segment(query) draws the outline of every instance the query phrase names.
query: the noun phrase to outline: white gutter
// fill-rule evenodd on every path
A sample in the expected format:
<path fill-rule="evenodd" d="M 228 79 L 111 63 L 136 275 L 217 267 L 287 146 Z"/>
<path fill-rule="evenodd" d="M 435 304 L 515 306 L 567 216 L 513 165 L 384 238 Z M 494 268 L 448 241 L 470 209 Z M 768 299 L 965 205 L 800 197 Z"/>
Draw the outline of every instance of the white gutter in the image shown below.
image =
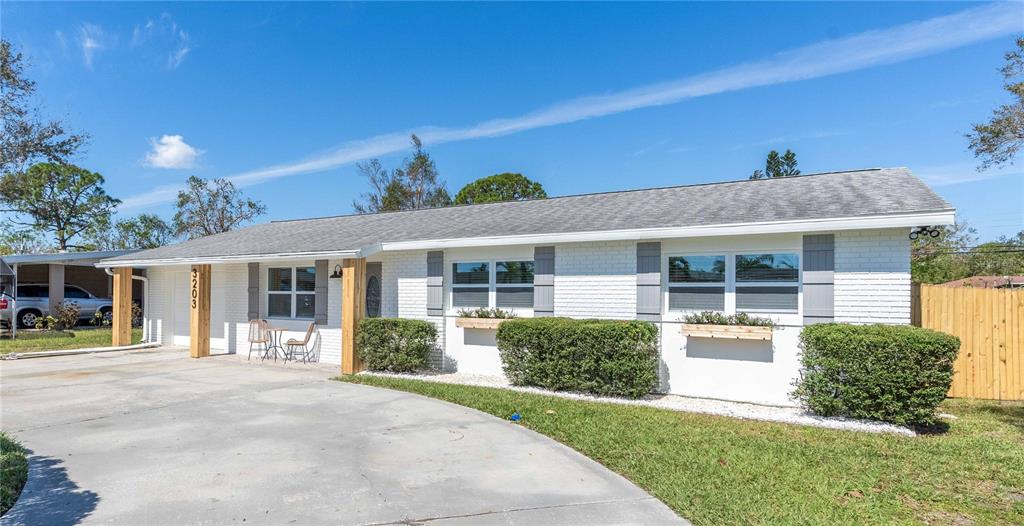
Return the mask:
<path fill-rule="evenodd" d="M 810 220 L 746 223 L 685 227 L 673 227 L 527 235 L 440 239 L 399 242 L 383 242 L 379 244 L 379 251 L 417 250 L 447 248 L 578 242 L 656 239 L 786 233 L 851 230 L 946 225 L 955 224 L 955 210 L 911 214 Z"/>
<path fill-rule="evenodd" d="M 132 275 L 132 280 L 139 280 L 143 282 L 143 294 L 144 298 L 143 311 L 144 316 L 143 321 L 143 326 L 142 343 L 148 343 L 149 329 L 148 321 L 150 293 L 149 295 L 149 282 L 148 277 Z M 113 277 L 114 275 L 110 268 L 104 268 L 105 273 L 109 276 Z"/>
<path fill-rule="evenodd" d="M 102 261 L 95 265 L 100 268 L 136 267 L 167 266 L 197 264 L 222 264 L 289 259 L 332 259 L 362 257 L 358 249 L 343 251 L 315 252 L 280 253 L 272 254 L 227 255 L 223 256 L 195 257 L 150 259 Z"/>

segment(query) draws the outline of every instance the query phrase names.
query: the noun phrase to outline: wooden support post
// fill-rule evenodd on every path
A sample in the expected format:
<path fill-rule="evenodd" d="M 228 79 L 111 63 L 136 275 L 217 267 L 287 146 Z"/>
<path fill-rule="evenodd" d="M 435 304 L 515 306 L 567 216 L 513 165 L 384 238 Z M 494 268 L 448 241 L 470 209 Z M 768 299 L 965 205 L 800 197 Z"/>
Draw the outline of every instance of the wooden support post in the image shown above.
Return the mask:
<path fill-rule="evenodd" d="M 210 350 L 211 280 L 211 264 L 192 265 L 189 277 L 190 283 L 190 357 L 197 358 L 209 356 Z"/>
<path fill-rule="evenodd" d="M 132 268 L 128 267 L 114 268 L 113 287 L 113 293 L 112 346 L 131 345 L 132 293 Z"/>
<path fill-rule="evenodd" d="M 365 307 L 366 263 L 365 258 L 352 258 L 343 260 L 342 289 L 342 345 L 341 374 L 353 374 L 362 370 L 362 365 L 357 355 L 356 342 L 356 330 L 360 320 L 365 316 Z"/>

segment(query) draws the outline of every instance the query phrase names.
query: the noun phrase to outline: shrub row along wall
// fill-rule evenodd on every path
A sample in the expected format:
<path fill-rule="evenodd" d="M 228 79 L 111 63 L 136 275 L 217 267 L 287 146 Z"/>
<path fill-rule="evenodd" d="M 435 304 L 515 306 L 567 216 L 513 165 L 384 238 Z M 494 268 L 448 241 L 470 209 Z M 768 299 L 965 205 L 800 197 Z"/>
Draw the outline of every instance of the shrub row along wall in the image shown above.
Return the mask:
<path fill-rule="evenodd" d="M 884 325 L 879 324 L 858 326 L 831 323 L 812 325 L 804 328 L 800 337 L 803 350 L 801 358 L 802 372 L 794 395 L 809 411 L 825 416 L 842 416 L 886 421 L 902 425 L 931 424 L 936 421 L 936 408 L 945 398 L 953 377 L 953 365 L 961 342 L 957 337 L 935 331 L 908 326 Z"/>
<path fill-rule="evenodd" d="M 503 322 L 497 332 L 497 343 L 506 376 L 513 385 L 540 387 L 553 390 L 581 391 L 602 395 L 625 396 L 637 398 L 650 392 L 657 384 L 658 332 L 654 324 L 638 320 L 626 321 L 556 318 L 533 318 L 529 319 L 515 319 Z"/>
<path fill-rule="evenodd" d="M 357 346 L 360 358 L 367 369 L 373 371 L 396 372 L 411 372 L 427 368 L 431 352 L 437 347 L 437 329 L 432 323 L 420 320 L 397 318 L 366 318 L 360 321 L 357 332 Z"/>

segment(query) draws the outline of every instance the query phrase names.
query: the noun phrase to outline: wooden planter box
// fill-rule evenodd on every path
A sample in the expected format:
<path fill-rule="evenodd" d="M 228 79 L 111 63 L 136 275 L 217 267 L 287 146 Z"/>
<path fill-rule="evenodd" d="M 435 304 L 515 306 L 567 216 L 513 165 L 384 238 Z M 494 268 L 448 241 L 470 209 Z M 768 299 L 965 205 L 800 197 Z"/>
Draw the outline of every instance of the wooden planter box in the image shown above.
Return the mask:
<path fill-rule="evenodd" d="M 686 336 L 704 338 L 753 340 L 772 341 L 772 328 L 763 326 L 718 325 L 710 324 L 682 324 L 682 333 Z"/>
<path fill-rule="evenodd" d="M 468 329 L 476 329 L 497 330 L 500 324 L 509 318 L 486 318 L 460 317 L 455 320 L 457 327 Z"/>

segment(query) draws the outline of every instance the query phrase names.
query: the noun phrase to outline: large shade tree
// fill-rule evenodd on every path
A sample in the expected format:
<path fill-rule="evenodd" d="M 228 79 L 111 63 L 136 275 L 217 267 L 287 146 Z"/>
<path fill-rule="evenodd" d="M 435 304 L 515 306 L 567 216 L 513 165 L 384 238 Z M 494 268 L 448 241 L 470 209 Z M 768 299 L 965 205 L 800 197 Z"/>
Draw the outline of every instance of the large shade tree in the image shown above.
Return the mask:
<path fill-rule="evenodd" d="M 969 147 L 981 163 L 978 169 L 982 170 L 1012 162 L 1017 153 L 1024 145 L 1024 37 L 1018 37 L 1016 41 L 1016 49 L 1005 54 L 1005 64 L 1001 71 L 1005 81 L 1004 88 L 1011 96 L 1013 100 L 1009 103 L 1000 106 L 994 110 L 988 122 L 972 125 L 973 130 L 967 136 L 970 141 Z"/>
<path fill-rule="evenodd" d="M 120 201 L 107 195 L 103 187 L 104 179 L 100 174 L 70 164 L 46 163 L 37 163 L 25 171 L 0 175 L 0 210 L 11 215 L 9 221 L 14 224 L 38 232 L 43 232 L 53 236 L 58 250 L 85 249 L 90 248 L 81 241 L 82 236 L 97 224 L 108 220 Z"/>
<path fill-rule="evenodd" d="M 452 201 L 445 184 L 439 177 L 439 173 L 434 162 L 424 149 L 421 140 L 413 133 L 411 140 L 414 151 L 413 156 L 403 160 L 402 167 L 389 171 L 376 158 L 357 165 L 360 172 L 369 181 L 371 188 L 370 192 L 362 194 L 361 199 L 353 202 L 353 208 L 360 214 L 451 206 Z"/>
<path fill-rule="evenodd" d="M 547 198 L 547 194 L 540 183 L 533 181 L 519 173 L 501 173 L 478 179 L 464 186 L 455 197 L 454 204 L 458 205 L 467 204 L 474 204 Z"/>
<path fill-rule="evenodd" d="M 175 235 L 193 239 L 229 231 L 247 223 L 266 212 L 265 205 L 244 195 L 231 181 L 224 179 L 207 180 L 192 176 L 188 179 L 186 188 L 178 193 L 176 205 L 177 209 L 173 219 Z"/>
<path fill-rule="evenodd" d="M 112 224 L 108 221 L 98 222 L 87 236 L 93 250 L 112 250 L 145 249 L 154 248 L 168 244 L 174 239 L 174 230 L 168 223 L 156 215 L 143 213 L 135 217 L 120 219 Z"/>
<path fill-rule="evenodd" d="M 69 131 L 60 120 L 42 118 L 32 98 L 36 88 L 35 82 L 25 77 L 23 55 L 15 50 L 9 41 L 0 39 L 0 175 L 23 171 L 25 167 L 37 161 L 45 161 L 53 163 L 66 163 L 87 140 L 87 135 Z"/>

